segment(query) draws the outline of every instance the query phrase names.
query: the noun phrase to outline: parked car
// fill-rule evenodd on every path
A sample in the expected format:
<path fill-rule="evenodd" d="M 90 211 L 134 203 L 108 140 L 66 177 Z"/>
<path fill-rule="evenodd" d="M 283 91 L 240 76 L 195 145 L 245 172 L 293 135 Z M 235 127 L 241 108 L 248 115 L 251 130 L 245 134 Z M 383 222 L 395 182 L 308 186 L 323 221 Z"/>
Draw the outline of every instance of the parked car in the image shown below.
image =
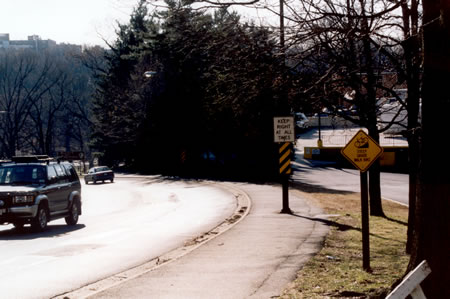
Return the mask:
<path fill-rule="evenodd" d="M 296 113 L 295 114 L 295 122 L 296 130 L 298 130 L 299 131 L 308 129 L 310 125 L 309 122 L 309 120 L 304 113 L 298 112 Z"/>
<path fill-rule="evenodd" d="M 15 157 L 10 161 L 3 161 L 0 166 L 0 224 L 12 223 L 17 228 L 21 228 L 26 224 L 31 224 L 32 228 L 37 231 L 41 231 L 45 229 L 48 222 L 63 217 L 68 225 L 76 225 L 82 212 L 81 187 L 79 178 L 72 164 L 68 162 L 57 162 L 47 156 L 27 156 L 25 157 Z"/>
<path fill-rule="evenodd" d="M 84 178 L 86 185 L 90 182 L 97 183 L 98 181 L 102 181 L 103 183 L 108 180 L 112 183 L 114 180 L 114 172 L 106 166 L 97 166 L 99 167 L 94 167 L 90 169 Z"/>

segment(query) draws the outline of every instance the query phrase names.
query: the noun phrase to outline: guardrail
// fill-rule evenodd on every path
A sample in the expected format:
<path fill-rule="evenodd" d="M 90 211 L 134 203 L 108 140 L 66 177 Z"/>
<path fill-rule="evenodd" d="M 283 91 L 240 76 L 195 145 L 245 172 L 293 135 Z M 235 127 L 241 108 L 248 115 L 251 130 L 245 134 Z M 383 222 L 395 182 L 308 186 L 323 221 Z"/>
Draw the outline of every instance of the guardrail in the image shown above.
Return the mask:
<path fill-rule="evenodd" d="M 354 136 L 354 134 L 328 134 L 326 133 L 321 135 L 323 146 L 345 146 Z M 394 136 L 387 135 L 381 134 L 379 144 L 382 146 L 407 146 L 408 144 L 405 138 Z"/>
<path fill-rule="evenodd" d="M 321 116 L 320 119 L 320 125 L 324 127 L 343 128 L 350 128 L 355 127 L 355 124 L 341 117 L 335 116 Z M 319 117 L 317 116 L 310 116 L 309 118 L 308 116 L 309 124 L 312 127 L 317 127 L 319 124 Z"/>
<path fill-rule="evenodd" d="M 420 283 L 432 272 L 427 262 L 425 260 L 416 267 L 416 268 L 407 275 L 404 279 L 385 299 L 403 299 L 410 295 L 414 299 L 427 299 L 421 288 Z"/>

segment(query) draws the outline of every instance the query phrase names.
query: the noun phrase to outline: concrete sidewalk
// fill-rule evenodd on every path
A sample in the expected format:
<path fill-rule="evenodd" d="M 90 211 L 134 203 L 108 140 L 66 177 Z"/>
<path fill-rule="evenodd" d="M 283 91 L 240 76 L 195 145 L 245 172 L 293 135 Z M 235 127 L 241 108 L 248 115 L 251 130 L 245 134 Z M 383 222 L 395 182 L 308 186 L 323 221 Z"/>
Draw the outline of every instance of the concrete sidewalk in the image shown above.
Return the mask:
<path fill-rule="evenodd" d="M 91 296 L 88 298 L 256 298 L 269 298 L 280 295 L 288 283 L 295 279 L 296 273 L 309 258 L 320 249 L 328 228 L 320 221 L 322 212 L 299 197 L 299 193 L 290 190 L 290 206 L 294 215 L 281 214 L 281 188 L 277 186 L 241 184 L 229 184 L 247 193 L 252 202 L 251 209 L 246 217 L 235 226 L 182 257 L 135 278 L 128 280 Z"/>

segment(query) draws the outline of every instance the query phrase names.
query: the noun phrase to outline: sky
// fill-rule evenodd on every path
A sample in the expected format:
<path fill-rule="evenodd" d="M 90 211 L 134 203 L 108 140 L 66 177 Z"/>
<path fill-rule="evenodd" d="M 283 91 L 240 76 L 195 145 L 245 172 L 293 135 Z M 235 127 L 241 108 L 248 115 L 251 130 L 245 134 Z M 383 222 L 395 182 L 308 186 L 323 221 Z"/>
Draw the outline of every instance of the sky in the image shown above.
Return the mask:
<path fill-rule="evenodd" d="M 10 40 L 24 40 L 31 35 L 38 35 L 44 40 L 50 39 L 60 43 L 68 43 L 82 45 L 98 45 L 105 46 L 103 39 L 112 42 L 115 38 L 115 30 L 117 27 L 117 20 L 121 23 L 128 23 L 133 7 L 137 4 L 138 0 L 0 0 L 0 33 L 10 33 Z"/>

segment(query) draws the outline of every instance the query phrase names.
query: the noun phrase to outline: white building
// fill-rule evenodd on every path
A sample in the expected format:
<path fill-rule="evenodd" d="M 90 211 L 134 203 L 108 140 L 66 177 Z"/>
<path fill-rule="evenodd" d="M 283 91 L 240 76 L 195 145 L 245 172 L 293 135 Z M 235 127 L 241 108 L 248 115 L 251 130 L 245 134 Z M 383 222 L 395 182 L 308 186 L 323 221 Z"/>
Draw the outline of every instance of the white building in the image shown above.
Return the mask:
<path fill-rule="evenodd" d="M 50 39 L 46 40 L 42 40 L 40 36 L 34 35 L 28 36 L 28 40 L 10 40 L 10 35 L 7 33 L 0 33 L 0 49 L 3 48 L 24 49 L 26 48 L 38 50 L 42 50 L 50 48 L 56 46 L 56 42 Z"/>

